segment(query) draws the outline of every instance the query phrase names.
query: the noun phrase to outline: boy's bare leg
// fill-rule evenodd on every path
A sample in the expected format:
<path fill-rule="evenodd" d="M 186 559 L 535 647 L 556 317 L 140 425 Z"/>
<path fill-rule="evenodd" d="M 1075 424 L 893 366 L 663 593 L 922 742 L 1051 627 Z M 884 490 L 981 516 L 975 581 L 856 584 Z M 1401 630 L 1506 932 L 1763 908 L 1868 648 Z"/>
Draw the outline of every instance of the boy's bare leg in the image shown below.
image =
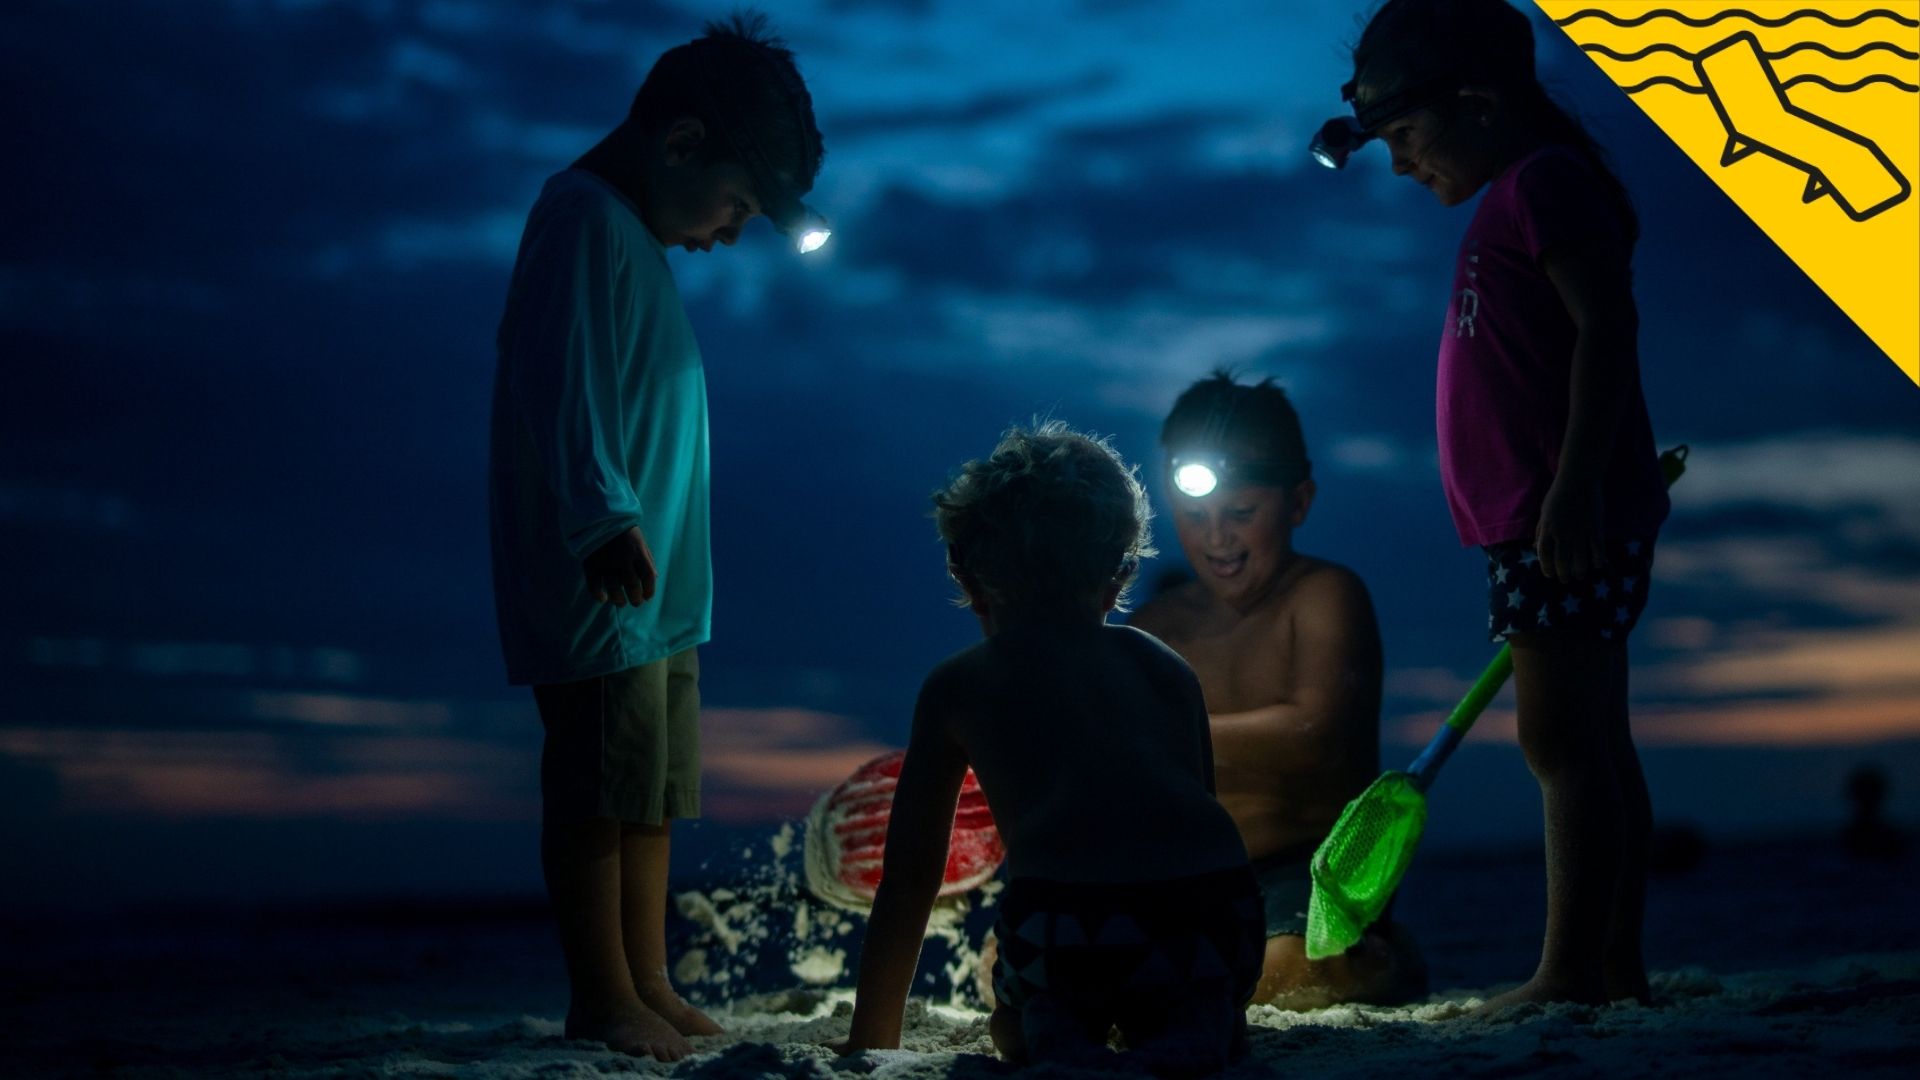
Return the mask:
<path fill-rule="evenodd" d="M 665 1020 L 682 1036 L 721 1034 L 722 1027 L 683 1000 L 671 986 L 664 935 L 670 858 L 670 821 L 658 826 L 624 823 L 620 826 L 620 915 L 627 968 L 640 1001 Z"/>
<path fill-rule="evenodd" d="M 1606 939 L 1603 973 L 1607 997 L 1612 1000 L 1634 999 L 1644 1004 L 1652 1000 L 1644 966 L 1642 945 L 1648 854 L 1653 821 L 1650 796 L 1630 732 L 1628 702 L 1629 683 L 1626 650 L 1617 651 L 1617 671 L 1611 683 L 1615 693 L 1609 731 L 1612 763 L 1621 785 L 1622 809 L 1622 852 L 1620 873 Z"/>
<path fill-rule="evenodd" d="M 1525 985 L 1489 1000 L 1483 1010 L 1491 1012 L 1522 1002 L 1572 1001 L 1597 1004 L 1608 1000 L 1602 966 L 1621 876 L 1625 801 L 1614 763 L 1610 728 L 1616 693 L 1611 684 L 1617 669 L 1616 645 L 1519 635 L 1511 639 L 1521 747 L 1542 791 L 1546 833 L 1547 917 L 1541 960 L 1534 976 Z"/>
<path fill-rule="evenodd" d="M 1304 937 L 1280 934 L 1267 940 L 1261 978 L 1252 1002 L 1300 1012 L 1342 1003 L 1401 1004 L 1423 998 L 1427 992 L 1426 966 L 1410 934 L 1397 923 L 1387 922 L 1369 931 L 1352 951 L 1317 961 L 1306 958 Z"/>
<path fill-rule="evenodd" d="M 621 898 L 622 872 L 621 825 L 613 819 L 593 819 L 542 824 L 542 862 L 569 974 L 571 998 L 565 1029 L 567 1037 L 603 1041 L 615 1050 L 670 1062 L 691 1054 L 693 1046 L 663 1018 L 645 1005 L 636 993 L 622 945 Z"/>

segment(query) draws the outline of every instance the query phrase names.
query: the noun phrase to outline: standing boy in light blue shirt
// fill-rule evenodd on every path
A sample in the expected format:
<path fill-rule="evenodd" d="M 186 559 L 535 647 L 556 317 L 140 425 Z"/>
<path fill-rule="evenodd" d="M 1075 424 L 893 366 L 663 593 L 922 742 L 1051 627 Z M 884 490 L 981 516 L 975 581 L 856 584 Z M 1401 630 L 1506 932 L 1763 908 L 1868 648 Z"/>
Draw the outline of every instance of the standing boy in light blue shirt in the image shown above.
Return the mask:
<path fill-rule="evenodd" d="M 825 240 L 824 225 L 799 202 L 816 177 L 823 153 L 807 90 L 788 50 L 752 15 L 709 26 L 703 38 L 665 52 L 647 77 L 626 120 L 544 188 L 529 215 L 499 331 L 491 446 L 491 529 L 496 607 L 510 683 L 532 686 L 546 733 L 542 760 L 543 864 L 572 986 L 565 1033 L 670 1062 L 693 1052 L 687 1036 L 717 1034 L 719 1026 L 678 997 L 668 979 L 664 936 L 670 821 L 699 814 L 697 646 L 708 639 L 711 609 L 707 409 L 702 361 L 665 257 L 668 246 L 702 251 L 734 243 L 748 219 L 763 213 L 807 250 Z"/>

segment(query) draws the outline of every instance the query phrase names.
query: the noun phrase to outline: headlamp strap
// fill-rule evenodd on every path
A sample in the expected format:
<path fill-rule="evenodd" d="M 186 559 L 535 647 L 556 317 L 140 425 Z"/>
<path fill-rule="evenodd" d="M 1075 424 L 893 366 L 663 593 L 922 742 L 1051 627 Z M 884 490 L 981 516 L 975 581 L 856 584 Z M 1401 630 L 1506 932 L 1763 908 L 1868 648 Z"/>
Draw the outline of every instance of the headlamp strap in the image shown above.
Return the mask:
<path fill-rule="evenodd" d="M 1458 79 L 1444 76 L 1423 81 L 1393 92 L 1364 107 L 1355 104 L 1354 109 L 1357 122 L 1366 134 L 1373 135 L 1384 125 L 1445 98 L 1458 88 Z M 1343 101 L 1355 102 L 1356 81 L 1350 81 L 1342 87 Z"/>

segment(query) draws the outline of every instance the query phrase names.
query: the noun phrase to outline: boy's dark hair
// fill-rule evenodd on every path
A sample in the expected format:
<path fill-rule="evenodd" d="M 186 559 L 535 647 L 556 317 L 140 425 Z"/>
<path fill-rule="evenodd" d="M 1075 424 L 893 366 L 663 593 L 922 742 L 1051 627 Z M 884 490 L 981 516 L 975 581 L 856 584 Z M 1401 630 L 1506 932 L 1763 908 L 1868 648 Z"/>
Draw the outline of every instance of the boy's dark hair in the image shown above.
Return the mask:
<path fill-rule="evenodd" d="M 703 37 L 668 50 L 655 63 L 635 97 L 628 116 L 647 129 L 659 128 L 687 115 L 698 119 L 709 129 L 708 154 L 723 160 L 742 156 L 741 142 L 753 147 L 778 174 L 774 179 L 796 195 L 810 191 L 823 161 L 824 147 L 814 116 L 810 94 L 786 43 L 771 32 L 766 14 L 747 9 L 706 25 Z"/>
<path fill-rule="evenodd" d="M 1312 477 L 1301 422 L 1285 391 L 1270 377 L 1253 384 L 1238 383 L 1231 371 L 1220 369 L 1193 384 L 1180 395 L 1163 423 L 1159 441 L 1168 453 L 1216 452 L 1250 461 L 1272 462 L 1280 467 L 1287 487 Z"/>
<path fill-rule="evenodd" d="M 1531 20 L 1505 0 L 1388 0 L 1371 16 L 1353 53 L 1355 81 L 1383 83 L 1388 93 L 1435 80 L 1451 81 L 1453 86 L 1486 85 L 1497 89 L 1547 139 L 1570 147 L 1586 158 L 1612 196 L 1626 229 L 1629 245 L 1638 241 L 1639 222 L 1629 194 L 1612 168 L 1606 152 L 1576 117 L 1554 100 L 1540 82 L 1535 70 L 1535 42 Z M 1459 99 L 1449 96 L 1437 109 L 1455 108 Z"/>
<path fill-rule="evenodd" d="M 1118 607 L 1123 611 L 1126 591 L 1141 560 L 1152 556 L 1149 502 L 1134 472 L 1104 440 L 1070 430 L 1063 422 L 1049 421 L 1031 429 L 1016 428 L 1006 433 L 988 459 L 967 462 L 949 485 L 933 494 L 937 529 L 949 548 L 949 572 L 970 578 L 997 605 L 1012 605 L 1022 610 L 1069 609 L 1104 587 L 1121 585 Z"/>

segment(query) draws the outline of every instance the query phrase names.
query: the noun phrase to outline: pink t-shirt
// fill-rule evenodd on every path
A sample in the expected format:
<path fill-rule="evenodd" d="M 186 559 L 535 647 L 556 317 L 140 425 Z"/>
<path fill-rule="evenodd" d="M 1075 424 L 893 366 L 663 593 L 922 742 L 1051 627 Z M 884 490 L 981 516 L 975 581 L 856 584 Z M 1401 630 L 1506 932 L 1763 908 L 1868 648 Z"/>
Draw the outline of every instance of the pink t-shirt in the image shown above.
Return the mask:
<path fill-rule="evenodd" d="M 1456 275 L 1439 348 L 1436 403 L 1440 471 L 1457 532 L 1466 546 L 1532 539 L 1543 500 L 1557 471 L 1570 408 L 1570 376 L 1576 329 L 1540 261 L 1548 249 L 1590 248 L 1630 260 L 1631 248 L 1622 218 L 1592 166 L 1576 150 L 1551 144 L 1516 161 L 1487 187 L 1460 246 Z M 1609 538 L 1653 535 L 1669 509 L 1641 386 L 1637 353 L 1618 358 L 1627 368 L 1628 387 L 1603 484 Z"/>

